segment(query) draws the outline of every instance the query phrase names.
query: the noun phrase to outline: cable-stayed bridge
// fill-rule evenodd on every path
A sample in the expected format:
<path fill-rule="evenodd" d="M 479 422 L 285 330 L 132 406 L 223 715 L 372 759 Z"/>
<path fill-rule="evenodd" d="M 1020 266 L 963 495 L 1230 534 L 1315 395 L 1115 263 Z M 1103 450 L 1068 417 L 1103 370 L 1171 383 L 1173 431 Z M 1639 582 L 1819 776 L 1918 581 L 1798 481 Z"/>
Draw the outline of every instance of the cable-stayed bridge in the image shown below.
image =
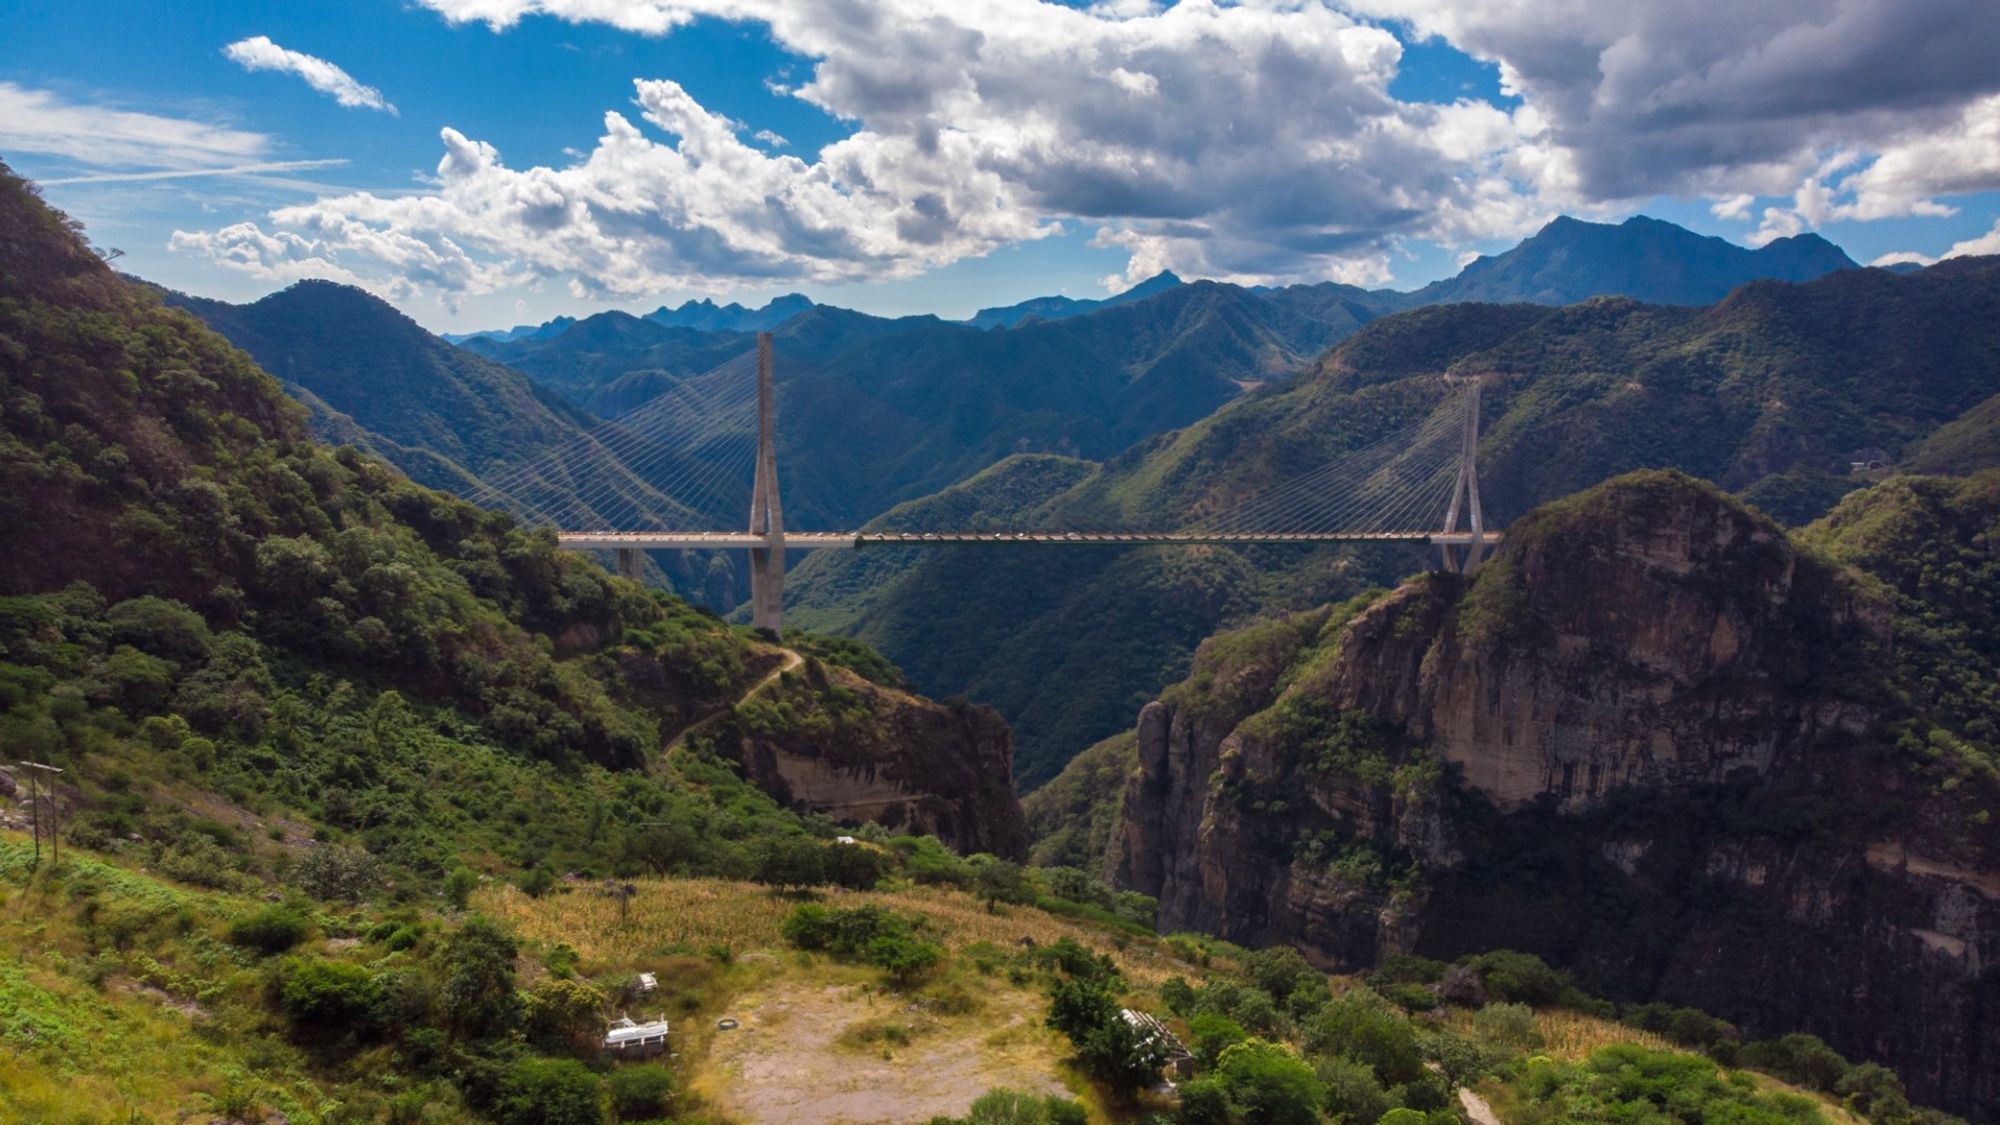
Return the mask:
<path fill-rule="evenodd" d="M 620 572 L 636 579 L 645 550 L 749 550 L 752 618 L 755 626 L 780 630 L 786 552 L 801 550 L 951 544 L 1074 545 L 1360 543 L 1404 543 L 1437 546 L 1447 570 L 1471 571 L 1501 534 L 1486 526 L 1477 473 L 1480 380 L 1440 378 L 1437 404 L 1420 418 L 1306 470 L 1264 484 L 1240 500 L 1171 528 L 1119 527 L 1119 518 L 1072 510 L 1022 522 L 1041 526 L 916 528 L 883 526 L 854 531 L 806 531 L 786 527 L 779 490 L 771 336 L 765 333 L 755 349 L 674 385 L 660 396 L 478 486 L 472 500 L 511 511 L 527 525 L 553 528 L 565 549 L 615 551 Z"/>

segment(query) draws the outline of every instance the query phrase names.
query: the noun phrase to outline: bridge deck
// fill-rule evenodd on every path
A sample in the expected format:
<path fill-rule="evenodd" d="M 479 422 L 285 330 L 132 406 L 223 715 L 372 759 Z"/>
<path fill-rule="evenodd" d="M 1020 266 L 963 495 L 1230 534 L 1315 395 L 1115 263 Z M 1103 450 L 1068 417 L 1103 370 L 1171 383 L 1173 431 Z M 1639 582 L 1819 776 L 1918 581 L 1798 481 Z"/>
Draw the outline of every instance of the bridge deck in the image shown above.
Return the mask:
<path fill-rule="evenodd" d="M 1116 532 L 786 532 L 781 539 L 786 550 L 851 549 L 874 545 L 979 544 L 1096 544 L 1100 545 L 1193 544 L 1228 545 L 1357 542 L 1394 542 L 1439 545 L 1466 546 L 1474 542 L 1471 533 L 1383 531 L 1303 533 Z M 746 549 L 766 546 L 766 537 L 745 532 L 656 532 L 583 531 L 558 533 L 559 546 L 574 549 Z M 1481 537 L 1488 546 L 1500 542 L 1501 532 L 1489 531 Z"/>

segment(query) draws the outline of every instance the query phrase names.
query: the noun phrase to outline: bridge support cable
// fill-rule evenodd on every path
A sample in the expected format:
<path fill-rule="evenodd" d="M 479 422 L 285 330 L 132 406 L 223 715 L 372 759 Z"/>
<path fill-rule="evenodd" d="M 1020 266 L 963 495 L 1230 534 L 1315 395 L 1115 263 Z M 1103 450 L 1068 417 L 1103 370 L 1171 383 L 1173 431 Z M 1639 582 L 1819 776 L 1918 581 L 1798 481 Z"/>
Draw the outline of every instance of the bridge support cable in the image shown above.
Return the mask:
<path fill-rule="evenodd" d="M 1200 529 L 1236 533 L 1301 530 L 1309 525 L 1332 527 L 1366 507 L 1371 498 L 1360 485 L 1399 459 L 1407 463 L 1417 452 L 1432 448 L 1436 434 L 1450 431 L 1453 424 L 1448 414 L 1439 411 L 1255 497 L 1232 511 L 1210 517 L 1197 525 Z"/>
<path fill-rule="evenodd" d="M 752 438 L 745 421 L 749 399 L 747 394 L 737 401 L 716 403 L 715 415 L 696 427 L 683 422 L 663 423 L 635 432 L 614 451 L 625 474 L 646 484 L 650 491 L 671 504 L 652 513 L 634 512 L 615 517 L 616 524 L 664 523 L 678 509 L 692 517 L 701 510 L 696 502 L 703 494 L 689 486 L 714 466 L 746 458 Z M 621 497 L 615 487 L 603 483 L 578 493 L 577 506 L 599 514 L 601 523 L 612 516 L 602 506 Z"/>
<path fill-rule="evenodd" d="M 634 440 L 686 426 L 715 411 L 727 396 L 716 392 L 729 387 L 741 394 L 747 389 L 745 353 L 700 376 L 680 383 L 631 411 L 605 421 L 564 444 L 483 483 L 480 494 L 505 496 L 534 481 L 539 474 L 593 452 L 616 457 L 621 448 L 629 449 Z"/>
<path fill-rule="evenodd" d="M 718 417 L 726 417 L 746 406 L 755 390 L 748 377 L 755 353 L 745 352 L 700 375 L 681 381 L 637 408 L 603 422 L 566 443 L 483 481 L 466 496 L 474 502 L 514 511 L 526 524 L 605 524 L 607 515 L 577 502 L 587 496 L 598 505 L 615 496 L 636 514 L 649 510 L 664 514 L 677 506 L 673 498 L 647 482 L 641 474 L 696 446 L 704 433 L 713 433 Z M 569 482 L 597 480 L 587 493 L 578 493 Z M 569 493 L 535 501 L 537 493 L 558 488 Z"/>
<path fill-rule="evenodd" d="M 1342 532 L 1365 533 L 1421 532 L 1435 526 L 1435 514 L 1444 503 L 1458 467 L 1466 395 L 1450 394 L 1439 406 L 1421 419 L 1252 498 L 1232 509 L 1203 519 L 1184 530 L 1225 535 L 1299 534 L 1332 538 Z"/>
<path fill-rule="evenodd" d="M 663 525 L 677 522 L 687 526 L 712 523 L 722 509 L 718 503 L 703 504 L 707 494 L 690 486 L 710 478 L 710 470 L 725 465 L 737 478 L 743 478 L 753 438 L 747 423 L 751 392 L 746 389 L 696 405 L 681 402 L 632 428 L 609 447 L 620 473 L 594 487 L 579 492 L 573 506 L 582 509 L 582 518 L 597 517 L 594 523 L 621 526 Z M 640 482 L 659 503 L 635 504 L 617 487 L 620 479 Z M 622 501 L 631 511 L 621 511 L 612 506 Z"/>

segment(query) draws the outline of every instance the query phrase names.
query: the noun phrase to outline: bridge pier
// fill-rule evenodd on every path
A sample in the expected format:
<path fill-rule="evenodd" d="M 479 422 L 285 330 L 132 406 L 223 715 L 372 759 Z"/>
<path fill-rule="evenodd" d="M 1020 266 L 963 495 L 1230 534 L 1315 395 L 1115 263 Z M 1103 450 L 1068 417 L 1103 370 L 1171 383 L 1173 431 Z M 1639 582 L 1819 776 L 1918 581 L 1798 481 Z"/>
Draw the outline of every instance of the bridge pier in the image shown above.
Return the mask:
<path fill-rule="evenodd" d="M 1461 428 L 1460 461 L 1443 529 L 1447 535 L 1457 535 L 1461 509 L 1467 510 L 1471 534 L 1460 555 L 1449 541 L 1440 543 L 1444 569 L 1458 574 L 1471 574 L 1482 559 L 1487 544 L 1477 472 L 1477 454 L 1482 377 L 1470 376 L 1471 387 L 1466 415 Z"/>
<path fill-rule="evenodd" d="M 635 582 L 641 581 L 642 575 L 643 556 L 641 550 L 634 548 L 617 548 L 616 553 L 616 570 L 619 576 Z"/>
<path fill-rule="evenodd" d="M 767 331 L 757 336 L 757 401 L 758 443 L 749 526 L 750 534 L 763 537 L 763 546 L 752 548 L 750 564 L 752 625 L 782 637 L 783 597 L 785 565 L 785 539 L 775 453 L 775 400 L 771 335 Z"/>

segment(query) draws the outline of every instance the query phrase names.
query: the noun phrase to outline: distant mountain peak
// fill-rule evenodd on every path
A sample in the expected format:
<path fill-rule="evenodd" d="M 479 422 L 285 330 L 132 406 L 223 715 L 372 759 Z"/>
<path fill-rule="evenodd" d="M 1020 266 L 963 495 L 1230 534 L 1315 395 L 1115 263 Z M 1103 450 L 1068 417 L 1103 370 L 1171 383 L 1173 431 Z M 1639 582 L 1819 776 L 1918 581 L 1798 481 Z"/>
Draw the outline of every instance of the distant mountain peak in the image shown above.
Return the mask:
<path fill-rule="evenodd" d="M 965 323 L 982 328 L 1013 327 L 1030 320 L 1057 320 L 1089 313 L 1104 308 L 1141 300 L 1186 284 L 1179 276 L 1169 270 L 1164 270 L 1115 295 L 1101 299 L 1081 299 L 1060 295 L 1053 295 L 1034 298 L 1008 306 L 981 309 Z"/>
<path fill-rule="evenodd" d="M 686 301 L 677 308 L 660 307 L 644 318 L 669 327 L 683 327 L 706 331 L 767 331 L 816 306 L 808 296 L 794 292 L 775 297 L 760 308 L 752 309 L 735 302 L 719 306 L 710 298 Z"/>
<path fill-rule="evenodd" d="M 1477 258 L 1455 277 L 1430 284 L 1412 295 L 1416 304 L 1437 304 L 1468 301 L 1500 303 L 1521 301 L 1557 305 L 1573 304 L 1595 296 L 1618 295 L 1658 304 L 1703 305 L 1718 301 L 1741 284 L 1760 279 L 1802 282 L 1857 265 L 1839 247 L 1814 233 L 1778 239 L 1760 248 L 1745 247 L 1716 236 L 1699 234 L 1672 222 L 1639 214 L 1615 224 L 1593 222 L 1565 215 L 1551 220 L 1537 233 L 1505 253 Z"/>

